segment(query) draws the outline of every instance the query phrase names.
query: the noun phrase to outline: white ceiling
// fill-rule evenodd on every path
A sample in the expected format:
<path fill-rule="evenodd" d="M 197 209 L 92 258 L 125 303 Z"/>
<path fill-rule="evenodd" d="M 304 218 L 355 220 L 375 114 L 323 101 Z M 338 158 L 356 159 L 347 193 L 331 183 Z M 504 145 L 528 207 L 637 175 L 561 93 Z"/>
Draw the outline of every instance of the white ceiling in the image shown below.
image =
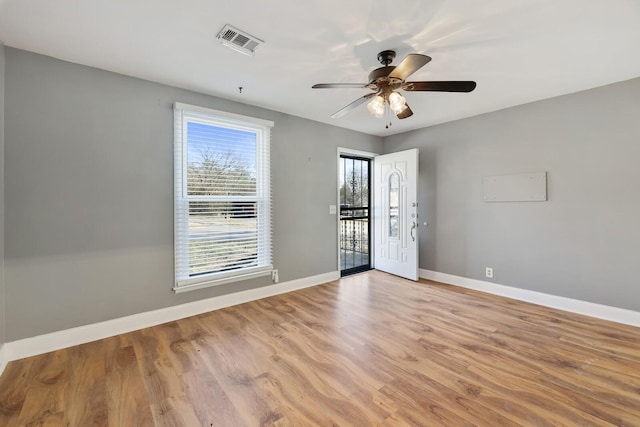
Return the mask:
<path fill-rule="evenodd" d="M 640 0 L 339 0 L 260 0 L 0 0 L 0 38 L 6 45 L 104 69 L 243 102 L 371 134 L 388 135 L 620 81 L 640 76 Z M 367 92 L 363 89 L 311 90 L 312 84 L 332 82 L 367 82 L 367 72 L 379 66 L 377 52 L 387 49 L 397 50 L 396 65 L 406 54 L 414 52 L 430 55 L 433 60 L 407 80 L 475 80 L 479 85 L 473 93 L 404 93 L 415 114 L 385 130 L 384 121 L 371 116 L 364 105 L 341 119 L 330 119 L 331 114 Z M 257 48 L 255 57 L 245 56 L 222 46 L 215 37 L 224 24 L 231 24 L 267 42 Z"/>

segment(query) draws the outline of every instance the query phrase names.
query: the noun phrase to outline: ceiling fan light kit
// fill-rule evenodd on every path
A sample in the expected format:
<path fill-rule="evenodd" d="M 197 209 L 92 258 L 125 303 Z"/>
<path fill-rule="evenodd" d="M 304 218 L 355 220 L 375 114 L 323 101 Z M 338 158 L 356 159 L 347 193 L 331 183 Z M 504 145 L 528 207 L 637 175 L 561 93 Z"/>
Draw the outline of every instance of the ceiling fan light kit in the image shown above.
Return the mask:
<path fill-rule="evenodd" d="M 406 99 L 398 90 L 412 91 L 471 92 L 477 87 L 475 81 L 429 81 L 405 82 L 407 78 L 432 60 L 429 56 L 418 54 L 410 54 L 397 66 L 389 65 L 396 56 L 395 51 L 387 50 L 378 53 L 378 60 L 383 66 L 374 70 L 369 73 L 369 83 L 323 83 L 312 86 L 313 89 L 337 88 L 366 88 L 375 92 L 366 95 L 356 100 L 335 113 L 331 117 L 336 118 L 341 117 L 367 101 L 371 100 L 367 105 L 368 111 L 377 118 L 383 118 L 387 107 L 401 120 L 412 116 L 413 112 L 407 103 Z"/>
<path fill-rule="evenodd" d="M 397 92 L 391 92 L 388 97 L 388 101 L 391 109 L 397 114 L 401 113 L 403 111 L 407 108 L 407 104 L 406 100 L 404 96 Z"/>
<path fill-rule="evenodd" d="M 377 95 L 368 103 L 367 108 L 371 114 L 378 118 L 382 118 L 384 114 L 385 108 L 385 102 L 383 96 Z"/>

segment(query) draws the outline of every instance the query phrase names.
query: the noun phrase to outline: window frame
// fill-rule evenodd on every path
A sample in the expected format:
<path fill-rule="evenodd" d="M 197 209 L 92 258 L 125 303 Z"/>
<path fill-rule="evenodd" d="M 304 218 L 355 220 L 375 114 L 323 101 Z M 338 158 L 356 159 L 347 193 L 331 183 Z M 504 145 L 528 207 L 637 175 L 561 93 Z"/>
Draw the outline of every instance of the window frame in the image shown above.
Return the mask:
<path fill-rule="evenodd" d="M 174 289 L 176 293 L 245 280 L 256 277 L 270 275 L 273 269 L 272 261 L 271 214 L 270 140 L 271 128 L 275 125 L 272 121 L 201 107 L 175 102 L 174 107 L 174 278 Z M 189 276 L 189 201 L 234 201 L 230 199 L 249 201 L 255 201 L 257 209 L 257 223 L 258 245 L 257 266 L 243 267 L 229 271 L 220 271 Z M 188 150 L 187 127 L 189 122 L 205 124 L 224 128 L 251 132 L 256 134 L 256 196 L 189 196 L 187 190 Z"/>

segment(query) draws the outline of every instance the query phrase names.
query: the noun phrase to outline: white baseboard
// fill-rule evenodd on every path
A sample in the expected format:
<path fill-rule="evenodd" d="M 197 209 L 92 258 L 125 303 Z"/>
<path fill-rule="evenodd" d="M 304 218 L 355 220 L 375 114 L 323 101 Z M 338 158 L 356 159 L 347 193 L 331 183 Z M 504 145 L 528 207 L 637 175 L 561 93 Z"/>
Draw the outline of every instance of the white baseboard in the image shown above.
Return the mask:
<path fill-rule="evenodd" d="M 4 356 L 1 360 L 6 362 L 49 352 L 109 337 L 200 314 L 211 311 L 293 291 L 322 284 L 339 279 L 339 271 L 334 271 L 318 275 L 220 296 L 150 311 L 46 334 L 5 343 L 0 354 Z"/>
<path fill-rule="evenodd" d="M 424 269 L 420 269 L 419 274 L 421 278 L 502 296 L 575 313 L 634 326 L 640 326 L 640 312 L 564 297 L 483 281 Z"/>
<path fill-rule="evenodd" d="M 0 376 L 1 376 L 8 362 L 7 358 L 6 357 L 6 344 L 2 344 L 1 346 L 0 344 Z"/>

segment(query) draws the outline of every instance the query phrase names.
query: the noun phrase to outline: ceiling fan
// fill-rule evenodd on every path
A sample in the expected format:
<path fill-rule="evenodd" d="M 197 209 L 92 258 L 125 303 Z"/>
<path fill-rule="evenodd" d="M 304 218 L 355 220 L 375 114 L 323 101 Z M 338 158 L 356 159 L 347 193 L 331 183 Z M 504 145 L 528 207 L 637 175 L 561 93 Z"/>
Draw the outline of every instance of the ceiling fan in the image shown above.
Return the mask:
<path fill-rule="evenodd" d="M 342 117 L 357 107 L 369 100 L 368 109 L 374 116 L 382 118 L 387 110 L 386 105 L 400 120 L 412 116 L 413 112 L 406 102 L 405 98 L 397 91 L 401 89 L 407 91 L 471 92 L 476 88 L 476 81 L 426 81 L 406 82 L 407 78 L 429 62 L 431 57 L 420 54 L 410 54 L 397 66 L 390 65 L 397 54 L 392 50 L 386 50 L 379 53 L 377 57 L 379 61 L 383 66 L 370 72 L 368 78 L 370 83 L 322 83 L 313 85 L 312 89 L 337 88 L 368 88 L 374 92 L 367 94 L 334 113 L 331 117 L 335 118 Z"/>

